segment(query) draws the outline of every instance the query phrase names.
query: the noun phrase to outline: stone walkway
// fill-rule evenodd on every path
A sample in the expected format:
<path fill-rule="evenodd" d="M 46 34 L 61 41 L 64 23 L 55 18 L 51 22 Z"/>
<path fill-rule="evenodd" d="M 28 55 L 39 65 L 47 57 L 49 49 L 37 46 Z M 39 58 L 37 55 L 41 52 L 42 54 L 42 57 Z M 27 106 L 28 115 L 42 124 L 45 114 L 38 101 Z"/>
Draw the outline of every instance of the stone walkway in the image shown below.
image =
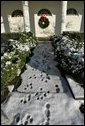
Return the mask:
<path fill-rule="evenodd" d="M 31 59 L 26 65 L 26 69 L 27 68 L 21 76 L 22 78 L 22 82 L 20 86 L 19 86 L 17 90 L 11 93 L 9 98 L 8 101 L 3 103 L 1 107 L 2 107 L 2 113 L 1 117 L 2 125 L 4 124 L 15 125 L 22 125 L 20 124 L 27 125 L 48 125 L 46 124 L 55 125 L 83 125 L 84 123 L 84 116 L 80 113 L 79 108 L 80 102 L 74 100 L 71 94 L 67 84 L 65 80 L 61 75 L 60 72 L 56 66 L 56 62 L 54 61 L 54 57 L 51 45 L 49 41 L 48 43 L 42 44 L 38 44 L 34 51 L 34 54 Z"/>

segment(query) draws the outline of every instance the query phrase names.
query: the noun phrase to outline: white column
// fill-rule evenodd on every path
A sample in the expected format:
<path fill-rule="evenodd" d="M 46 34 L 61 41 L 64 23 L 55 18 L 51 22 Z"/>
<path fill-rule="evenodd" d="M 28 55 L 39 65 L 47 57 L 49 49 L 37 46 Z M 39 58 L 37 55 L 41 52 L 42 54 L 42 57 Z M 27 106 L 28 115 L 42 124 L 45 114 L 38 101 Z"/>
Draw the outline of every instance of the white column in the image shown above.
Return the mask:
<path fill-rule="evenodd" d="M 3 21 L 5 30 L 5 33 L 10 33 L 10 29 L 9 25 L 8 16 L 5 14 L 3 14 L 2 17 L 3 17 Z"/>
<path fill-rule="evenodd" d="M 23 10 L 24 22 L 24 27 L 26 32 L 29 32 L 30 30 L 30 19 L 29 8 L 28 1 L 22 1 Z"/>
<path fill-rule="evenodd" d="M 61 34 L 64 30 L 65 31 L 66 26 L 65 28 L 66 24 L 66 17 L 67 5 L 67 1 L 61 1 L 61 6 L 62 4 L 61 8 L 62 6 L 61 11 L 62 9 L 61 14 Z"/>
<path fill-rule="evenodd" d="M 5 33 L 5 29 L 3 19 L 2 15 L 1 17 L 1 33 Z"/>

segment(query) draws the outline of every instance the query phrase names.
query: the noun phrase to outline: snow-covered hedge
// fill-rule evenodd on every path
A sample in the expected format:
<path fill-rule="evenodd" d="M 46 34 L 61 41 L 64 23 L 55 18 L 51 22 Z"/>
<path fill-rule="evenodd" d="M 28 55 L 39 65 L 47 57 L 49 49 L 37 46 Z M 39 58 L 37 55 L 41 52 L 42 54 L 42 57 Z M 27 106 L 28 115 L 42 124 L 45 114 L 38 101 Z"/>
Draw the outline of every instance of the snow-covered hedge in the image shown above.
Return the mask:
<path fill-rule="evenodd" d="M 7 44 L 5 40 L 5 42 L 1 44 L 1 95 L 3 100 L 3 97 L 6 92 L 8 93 L 7 87 L 10 83 L 11 85 L 13 80 L 20 76 L 22 70 L 25 65 L 26 59 L 31 53 L 31 49 L 35 47 L 37 43 L 37 40 L 36 39 L 32 34 L 28 35 L 24 33 L 22 33 L 19 38 L 18 40 L 10 39 L 7 40 Z"/>
<path fill-rule="evenodd" d="M 58 62 L 60 67 L 62 68 L 64 72 L 70 75 L 71 75 L 80 82 L 83 83 L 84 83 L 84 41 L 80 41 L 80 43 L 74 39 L 73 39 L 68 36 L 64 36 L 60 35 L 62 36 L 55 36 L 51 37 L 53 48 L 54 46 L 54 52 L 56 61 Z"/>

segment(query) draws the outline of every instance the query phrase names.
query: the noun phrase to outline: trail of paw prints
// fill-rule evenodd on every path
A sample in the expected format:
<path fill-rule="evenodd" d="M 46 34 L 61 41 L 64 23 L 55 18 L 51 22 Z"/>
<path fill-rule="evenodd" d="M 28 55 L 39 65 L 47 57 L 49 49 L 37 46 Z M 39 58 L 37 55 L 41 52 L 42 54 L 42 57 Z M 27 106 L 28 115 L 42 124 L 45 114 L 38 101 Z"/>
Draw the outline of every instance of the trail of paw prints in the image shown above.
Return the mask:
<path fill-rule="evenodd" d="M 41 77 L 41 81 L 44 81 L 46 84 L 50 79 L 50 77 L 47 73 L 45 77 L 44 78 L 42 72 L 40 76 Z M 43 72 L 44 72 L 44 71 L 43 70 Z"/>
<path fill-rule="evenodd" d="M 21 103 L 25 104 L 31 100 L 31 94 L 28 95 L 20 99 L 20 103 Z"/>
<path fill-rule="evenodd" d="M 50 92 L 50 91 L 45 92 L 47 91 L 43 91 L 43 88 L 40 88 L 40 91 L 35 93 L 36 99 L 38 100 L 42 100 L 47 97 Z"/>
<path fill-rule="evenodd" d="M 24 90 L 33 89 L 33 87 L 32 83 L 28 83 L 30 84 L 27 84 L 25 88 L 24 89 Z"/>
<path fill-rule="evenodd" d="M 32 115 L 27 113 L 27 115 L 26 113 L 22 120 L 23 125 L 28 125 L 32 124 L 34 120 L 32 116 Z"/>
<path fill-rule="evenodd" d="M 49 125 L 50 117 L 50 104 L 48 103 L 46 103 L 45 108 L 45 120 L 44 125 Z"/>
<path fill-rule="evenodd" d="M 29 89 L 33 89 L 33 85 L 34 84 L 30 83 L 25 86 L 27 87 L 24 87 L 24 89 L 25 91 Z M 28 79 L 30 80 L 31 79 L 36 79 L 37 78 L 35 74 L 34 75 L 29 77 Z"/>
<path fill-rule="evenodd" d="M 49 89 L 48 91 L 43 91 L 43 89 L 44 88 L 40 87 L 39 91 L 33 94 L 28 94 L 21 98 L 20 97 L 19 103 L 21 104 L 25 104 L 29 102 L 34 99 L 38 100 L 42 100 L 46 98 L 50 93 Z"/>

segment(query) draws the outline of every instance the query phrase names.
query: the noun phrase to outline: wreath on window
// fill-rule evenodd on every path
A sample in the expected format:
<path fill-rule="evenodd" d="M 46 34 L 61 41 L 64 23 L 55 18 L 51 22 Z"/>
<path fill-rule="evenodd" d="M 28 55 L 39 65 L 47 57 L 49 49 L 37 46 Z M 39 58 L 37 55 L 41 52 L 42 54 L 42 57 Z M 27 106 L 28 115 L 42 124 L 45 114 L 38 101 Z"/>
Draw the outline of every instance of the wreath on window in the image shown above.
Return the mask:
<path fill-rule="evenodd" d="M 48 27 L 50 22 L 49 22 L 48 18 L 42 15 L 40 18 L 38 23 L 40 27 L 44 29 Z"/>

